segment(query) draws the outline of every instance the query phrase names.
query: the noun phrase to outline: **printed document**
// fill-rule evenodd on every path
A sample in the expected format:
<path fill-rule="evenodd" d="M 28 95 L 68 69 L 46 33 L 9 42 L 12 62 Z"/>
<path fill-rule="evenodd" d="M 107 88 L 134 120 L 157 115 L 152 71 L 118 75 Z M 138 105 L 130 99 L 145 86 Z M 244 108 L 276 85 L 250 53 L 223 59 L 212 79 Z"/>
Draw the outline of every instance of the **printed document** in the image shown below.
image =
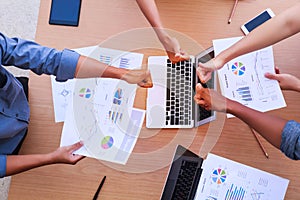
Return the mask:
<path fill-rule="evenodd" d="M 285 194 L 289 183 L 289 180 L 280 177 L 258 169 L 234 161 L 212 154 L 208 154 L 208 155 L 202 166 L 203 170 L 201 176 L 198 186 L 195 200 L 215 200 L 219 199 L 230 200 L 265 200 L 284 199 Z"/>
<path fill-rule="evenodd" d="M 143 58 L 143 54 L 131 52 L 122 51 L 113 49 L 98 47 L 100 46 L 92 46 L 88 47 L 80 48 L 73 50 L 82 55 L 93 58 L 99 61 L 112 66 L 120 68 L 135 69 L 139 69 L 142 65 Z M 74 82 L 79 80 L 73 79 L 69 80 L 65 82 L 59 82 L 55 81 L 55 76 L 51 76 L 52 92 L 55 118 L 55 122 L 63 122 L 65 118 L 66 109 L 71 98 L 73 94 L 74 86 Z"/>
<path fill-rule="evenodd" d="M 76 79 L 70 80 L 64 83 L 55 82 L 55 78 L 53 75 L 52 80 L 52 89 L 56 123 L 63 120 L 64 122 L 60 145 L 64 146 L 73 144 L 82 140 L 85 146 L 74 153 L 98 159 L 121 164 L 126 164 L 138 138 L 145 116 L 145 111 L 133 108 L 137 85 L 128 83 L 122 80 L 106 78 L 98 78 Z M 137 69 L 141 67 L 143 58 L 143 54 L 122 51 L 94 46 L 74 50 L 81 54 L 98 60 L 102 62 L 118 68 Z"/>
<path fill-rule="evenodd" d="M 275 73 L 274 64 L 274 60 L 272 46 L 246 54 L 233 59 L 224 65 L 225 66 L 218 71 L 218 75 L 222 94 L 228 98 L 239 102 L 242 104 L 259 111 L 263 112 L 281 108 L 286 106 L 284 98 L 278 82 L 274 80 L 268 79 L 264 77 L 265 72 Z M 215 55 L 218 55 L 222 51 L 228 48 L 243 37 L 237 37 L 235 38 L 230 38 L 213 40 Z"/>
<path fill-rule="evenodd" d="M 86 79 L 75 83 L 74 91 L 74 95 L 68 105 L 61 138 L 61 146 L 70 145 L 82 140 L 85 146 L 74 153 L 98 159 L 125 165 L 137 141 L 145 116 L 145 111 L 133 108 L 133 104 L 135 96 L 136 85 L 128 84 L 124 81 L 118 81 L 107 79 Z"/>

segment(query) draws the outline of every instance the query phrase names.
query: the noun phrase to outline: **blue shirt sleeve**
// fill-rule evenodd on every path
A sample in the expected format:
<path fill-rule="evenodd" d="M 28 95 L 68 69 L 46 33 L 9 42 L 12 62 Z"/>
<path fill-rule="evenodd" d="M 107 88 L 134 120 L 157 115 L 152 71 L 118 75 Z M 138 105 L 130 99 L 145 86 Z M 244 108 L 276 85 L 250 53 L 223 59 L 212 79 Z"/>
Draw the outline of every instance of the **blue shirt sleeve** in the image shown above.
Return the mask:
<path fill-rule="evenodd" d="M 5 177 L 6 173 L 6 162 L 7 158 L 6 160 L 6 155 L 0 155 L 0 178 L 1 178 Z"/>
<path fill-rule="evenodd" d="M 283 130 L 282 135 L 282 139 L 280 147 L 281 151 L 288 157 L 294 160 L 299 160 L 300 158 L 300 123 L 297 122 L 293 120 L 291 120 L 287 122 Z"/>
<path fill-rule="evenodd" d="M 35 73 L 40 75 L 41 74 L 55 75 L 57 81 L 65 81 L 69 79 L 74 78 L 77 63 L 80 55 L 74 51 L 66 49 L 59 51 L 55 49 L 47 47 L 42 46 L 32 41 L 25 40 L 18 38 L 11 38 L 7 37 L 0 33 L 0 57 L 2 65 L 12 65 L 24 69 L 30 69 Z"/>

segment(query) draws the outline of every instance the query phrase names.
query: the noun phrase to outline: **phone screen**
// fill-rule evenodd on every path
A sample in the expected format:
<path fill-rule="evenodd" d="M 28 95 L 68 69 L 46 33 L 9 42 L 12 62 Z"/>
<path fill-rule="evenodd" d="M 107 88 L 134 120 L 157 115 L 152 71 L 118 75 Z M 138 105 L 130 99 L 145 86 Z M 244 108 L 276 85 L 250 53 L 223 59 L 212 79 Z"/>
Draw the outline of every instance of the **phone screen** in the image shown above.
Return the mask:
<path fill-rule="evenodd" d="M 270 14 L 266 11 L 265 11 L 250 21 L 248 22 L 244 25 L 247 29 L 250 32 L 257 27 L 262 24 L 266 21 L 270 19 L 271 19 L 271 18 Z"/>
<path fill-rule="evenodd" d="M 79 22 L 80 9 L 81 5 L 81 0 L 52 0 L 50 15 L 49 24 L 62 25 L 74 26 L 78 26 Z"/>

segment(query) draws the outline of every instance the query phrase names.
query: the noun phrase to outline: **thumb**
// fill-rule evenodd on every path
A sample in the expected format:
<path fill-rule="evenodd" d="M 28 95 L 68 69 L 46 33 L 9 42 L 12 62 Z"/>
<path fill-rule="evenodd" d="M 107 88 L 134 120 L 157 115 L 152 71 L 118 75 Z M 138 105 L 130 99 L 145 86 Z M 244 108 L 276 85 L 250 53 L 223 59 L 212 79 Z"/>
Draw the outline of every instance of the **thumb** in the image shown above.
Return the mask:
<path fill-rule="evenodd" d="M 202 85 L 199 83 L 197 83 L 196 88 L 197 93 L 202 89 Z"/>

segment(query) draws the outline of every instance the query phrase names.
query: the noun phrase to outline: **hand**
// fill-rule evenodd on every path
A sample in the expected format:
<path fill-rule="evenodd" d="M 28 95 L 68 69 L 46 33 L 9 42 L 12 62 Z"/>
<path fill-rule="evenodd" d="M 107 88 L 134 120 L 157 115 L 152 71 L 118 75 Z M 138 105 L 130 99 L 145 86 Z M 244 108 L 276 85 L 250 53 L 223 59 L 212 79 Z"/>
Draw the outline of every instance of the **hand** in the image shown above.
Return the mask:
<path fill-rule="evenodd" d="M 300 91 L 300 80 L 296 77 L 292 75 L 288 74 L 280 74 L 279 68 L 275 67 L 276 74 L 268 73 L 265 74 L 265 77 L 273 80 L 277 80 L 278 81 L 280 86 L 282 90 L 287 90 Z"/>
<path fill-rule="evenodd" d="M 72 164 L 74 165 L 75 164 L 79 161 L 84 158 L 84 156 L 78 155 L 73 154 L 73 152 L 77 150 L 83 146 L 83 144 L 82 142 L 78 142 L 74 144 L 73 145 L 61 147 L 59 148 L 55 151 L 51 153 L 50 154 L 51 160 L 52 158 L 53 163 L 57 163 Z"/>
<path fill-rule="evenodd" d="M 195 102 L 199 105 L 207 110 L 213 110 L 222 112 L 226 112 L 226 107 L 227 109 L 226 103 L 227 99 L 225 97 L 218 93 L 214 90 L 206 88 L 203 88 L 199 82 L 196 86 L 196 93 L 194 97 Z"/>
<path fill-rule="evenodd" d="M 206 83 L 207 81 L 211 79 L 211 73 L 214 71 L 219 69 L 223 67 L 224 63 L 219 59 L 218 58 L 214 58 L 205 63 L 199 63 L 197 70 L 197 74 L 199 78 L 202 83 Z"/>
<path fill-rule="evenodd" d="M 181 49 L 179 43 L 176 38 L 172 38 L 168 37 L 162 41 L 162 43 L 166 51 L 168 56 L 172 63 L 176 63 L 185 60 L 189 60 L 190 57 L 189 56 L 186 52 Z"/>
<path fill-rule="evenodd" d="M 124 74 L 121 78 L 123 80 L 131 84 L 137 84 L 142 87 L 146 88 L 150 88 L 154 86 L 153 85 L 151 77 L 150 71 L 142 69 L 139 69 L 135 70 L 129 70 L 125 73 Z"/>

